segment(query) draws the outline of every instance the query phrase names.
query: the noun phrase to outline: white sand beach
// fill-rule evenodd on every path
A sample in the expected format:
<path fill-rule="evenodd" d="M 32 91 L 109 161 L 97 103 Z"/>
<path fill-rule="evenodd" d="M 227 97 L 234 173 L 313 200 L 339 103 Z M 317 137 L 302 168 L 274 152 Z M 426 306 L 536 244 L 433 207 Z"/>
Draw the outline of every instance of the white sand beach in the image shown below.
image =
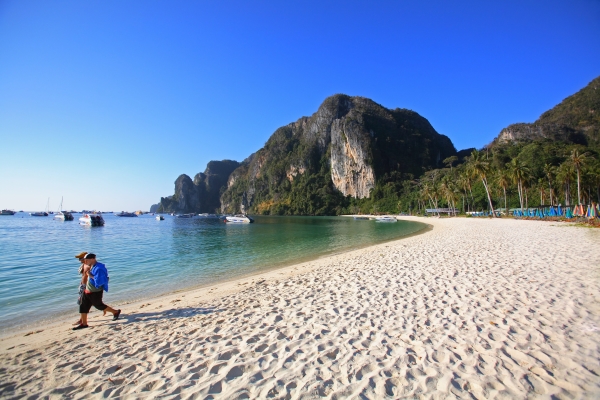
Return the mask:
<path fill-rule="evenodd" d="M 90 328 L 75 332 L 69 330 L 77 315 L 68 320 L 4 338 L 0 342 L 0 398 L 30 397 L 211 398 L 276 398 L 280 399 L 331 398 L 537 398 L 600 398 L 600 230 L 549 222 L 459 218 L 405 218 L 432 224 L 433 229 L 415 236 L 301 264 L 238 280 L 141 302 L 121 305 L 124 317 L 115 323 L 97 311 L 90 314 Z"/>

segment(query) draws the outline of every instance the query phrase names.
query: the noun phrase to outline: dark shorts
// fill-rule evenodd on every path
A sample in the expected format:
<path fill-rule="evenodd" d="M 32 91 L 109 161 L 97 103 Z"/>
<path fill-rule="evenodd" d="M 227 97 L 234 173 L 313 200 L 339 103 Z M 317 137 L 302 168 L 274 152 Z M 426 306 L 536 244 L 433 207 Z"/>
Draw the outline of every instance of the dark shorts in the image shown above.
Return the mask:
<path fill-rule="evenodd" d="M 103 291 L 98 291 L 100 292 L 83 293 L 82 297 L 82 301 L 79 307 L 79 312 L 88 314 L 92 306 L 99 310 L 103 310 L 109 307 L 102 302 Z"/>

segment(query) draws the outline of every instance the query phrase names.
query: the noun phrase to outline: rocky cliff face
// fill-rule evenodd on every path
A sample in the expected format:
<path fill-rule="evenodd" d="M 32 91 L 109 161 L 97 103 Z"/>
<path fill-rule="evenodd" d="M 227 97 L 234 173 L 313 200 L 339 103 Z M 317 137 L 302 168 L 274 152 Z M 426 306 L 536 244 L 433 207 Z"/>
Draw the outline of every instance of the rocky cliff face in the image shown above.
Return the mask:
<path fill-rule="evenodd" d="M 375 176 L 373 168 L 367 161 L 370 156 L 370 150 L 369 146 L 370 140 L 369 133 L 364 130 L 360 114 L 354 113 L 356 118 L 335 119 L 331 126 L 331 153 L 330 157 L 331 177 L 335 188 L 341 192 L 344 196 L 351 196 L 357 198 L 364 198 L 369 196 L 370 190 L 374 188 L 375 184 Z"/>
<path fill-rule="evenodd" d="M 174 195 L 161 198 L 157 212 L 194 213 L 212 213 L 219 209 L 220 205 L 219 197 L 222 189 L 226 186 L 229 175 L 241 164 L 237 162 L 229 160 L 213 161 L 209 162 L 204 173 L 198 173 L 193 180 L 187 175 L 183 174 L 179 176 L 175 182 L 175 188 Z"/>
<path fill-rule="evenodd" d="M 600 77 L 598 77 L 577 93 L 567 98 L 550 110 L 543 113 L 535 123 L 519 123 L 510 125 L 502 130 L 491 145 L 523 141 L 544 140 L 544 139 L 574 143 L 596 147 L 600 147 Z"/>
<path fill-rule="evenodd" d="M 441 160 L 457 152 L 448 137 L 437 133 L 425 118 L 410 110 L 400 109 L 390 110 L 366 98 L 336 95 L 326 99 L 315 114 L 278 129 L 261 149 L 246 160 L 229 178 L 226 190 L 221 198 L 221 211 L 226 212 L 236 212 L 242 210 L 261 213 L 310 214 L 329 213 L 332 205 L 346 196 L 364 198 L 369 196 L 378 179 L 387 174 L 398 172 L 420 176 L 426 169 L 441 166 Z"/>

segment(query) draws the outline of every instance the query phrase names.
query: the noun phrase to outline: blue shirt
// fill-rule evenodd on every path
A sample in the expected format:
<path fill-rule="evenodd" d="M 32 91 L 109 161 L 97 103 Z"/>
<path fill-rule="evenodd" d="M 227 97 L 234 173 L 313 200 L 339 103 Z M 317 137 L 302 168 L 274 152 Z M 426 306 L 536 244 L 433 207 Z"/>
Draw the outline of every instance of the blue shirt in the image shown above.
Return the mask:
<path fill-rule="evenodd" d="M 98 288 L 103 287 L 104 291 L 108 292 L 108 281 L 109 279 L 107 270 L 104 264 L 98 262 L 91 268 L 90 273 L 92 276 L 89 277 L 89 281 L 94 287 Z"/>

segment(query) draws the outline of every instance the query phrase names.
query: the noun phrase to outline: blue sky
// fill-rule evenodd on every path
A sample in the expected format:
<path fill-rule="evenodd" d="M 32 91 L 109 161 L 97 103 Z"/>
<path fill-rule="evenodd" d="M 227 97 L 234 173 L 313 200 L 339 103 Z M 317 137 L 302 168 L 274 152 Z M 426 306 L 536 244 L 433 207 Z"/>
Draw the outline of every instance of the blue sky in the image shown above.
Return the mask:
<path fill-rule="evenodd" d="M 600 74 L 600 2 L 595 0 L 569 1 L 472 1 L 373 2 L 365 1 L 242 2 L 220 1 L 0 1 L 0 208 L 43 210 L 48 196 L 54 210 L 63 195 L 67 209 L 135 210 L 148 208 L 162 197 L 173 193 L 173 182 L 182 172 L 191 176 L 204 170 L 209 160 L 232 159 L 240 161 L 263 146 L 275 129 L 313 113 L 327 96 L 338 93 L 368 97 L 388 108 L 411 108 L 429 120 L 437 131 L 450 137 L 458 149 L 484 146 L 511 122 L 530 122 Z"/>

